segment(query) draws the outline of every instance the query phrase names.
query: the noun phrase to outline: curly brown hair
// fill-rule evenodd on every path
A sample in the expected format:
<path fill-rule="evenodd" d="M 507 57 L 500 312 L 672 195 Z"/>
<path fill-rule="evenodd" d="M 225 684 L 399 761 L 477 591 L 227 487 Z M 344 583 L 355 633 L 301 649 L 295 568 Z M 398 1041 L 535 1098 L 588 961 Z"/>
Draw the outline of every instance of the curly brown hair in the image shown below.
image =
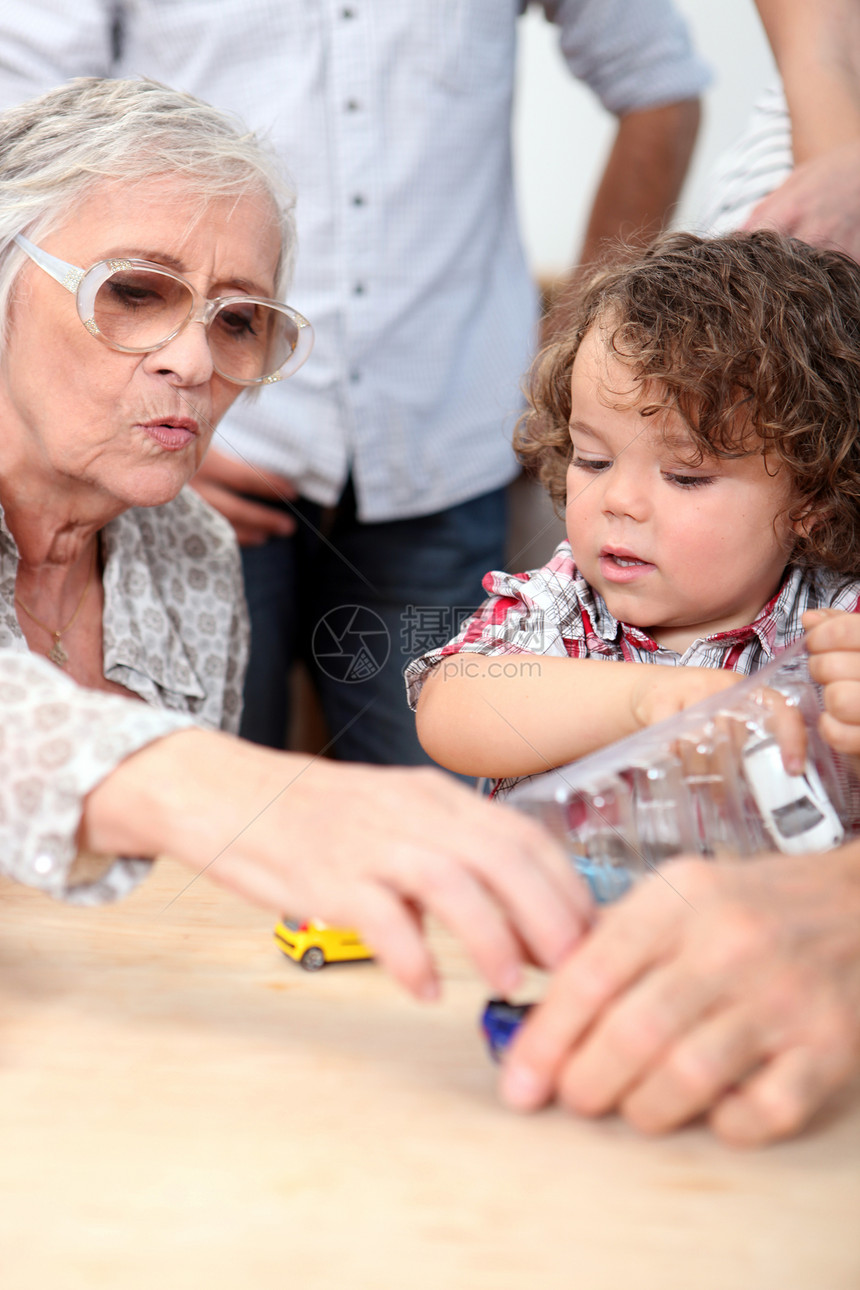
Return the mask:
<path fill-rule="evenodd" d="M 794 563 L 857 574 L 860 567 L 860 265 L 846 255 L 763 230 L 705 239 L 688 233 L 662 234 L 645 250 L 597 272 L 580 293 L 558 338 L 537 357 L 526 381 L 528 407 L 517 425 L 514 442 L 522 464 L 539 477 L 561 512 L 570 457 L 571 373 L 583 336 L 598 321 L 605 326 L 613 354 L 627 365 L 644 401 L 639 413 L 649 416 L 667 406 L 680 415 L 700 455 L 727 457 L 759 451 L 788 470 L 797 494 L 790 518 L 805 521 L 791 558 Z M 660 392 L 660 402 L 650 401 L 653 389 Z"/>

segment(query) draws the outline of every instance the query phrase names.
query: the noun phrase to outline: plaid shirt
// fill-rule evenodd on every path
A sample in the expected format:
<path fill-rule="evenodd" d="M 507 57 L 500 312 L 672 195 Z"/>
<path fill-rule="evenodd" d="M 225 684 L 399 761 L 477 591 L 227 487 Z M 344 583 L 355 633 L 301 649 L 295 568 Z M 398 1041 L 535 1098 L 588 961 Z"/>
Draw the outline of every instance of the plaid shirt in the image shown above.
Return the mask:
<path fill-rule="evenodd" d="M 829 607 L 855 612 L 860 611 L 860 581 L 826 570 L 789 567 L 782 586 L 751 624 L 697 639 L 682 654 L 659 645 L 646 631 L 613 618 L 601 596 L 588 584 L 574 563 L 568 541 L 562 541 L 545 567 L 524 573 L 489 572 L 482 582 L 490 597 L 462 625 L 459 634 L 445 646 L 428 652 L 408 665 L 405 676 L 410 705 L 415 708 L 422 685 L 431 671 L 448 655 L 471 652 L 488 655 L 514 655 L 525 653 L 549 656 L 726 668 L 745 675 L 758 671 L 802 634 L 801 617 L 807 609 Z M 499 783 L 498 792 L 517 781 L 506 780 Z"/>

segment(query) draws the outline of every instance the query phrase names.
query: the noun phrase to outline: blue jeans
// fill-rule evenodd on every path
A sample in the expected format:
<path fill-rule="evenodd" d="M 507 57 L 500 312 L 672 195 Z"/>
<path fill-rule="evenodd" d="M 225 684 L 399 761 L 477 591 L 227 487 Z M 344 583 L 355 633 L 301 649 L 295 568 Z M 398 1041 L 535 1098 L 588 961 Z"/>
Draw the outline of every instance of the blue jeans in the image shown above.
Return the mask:
<path fill-rule="evenodd" d="M 507 514 L 505 489 L 500 489 L 432 515 L 377 523 L 358 521 L 353 490 L 349 484 L 337 508 L 323 515 L 316 505 L 300 502 L 297 532 L 290 538 L 274 538 L 261 547 L 243 549 L 243 565 L 252 629 L 252 642 L 241 734 L 255 742 L 281 748 L 289 716 L 288 673 L 293 660 L 304 659 L 316 688 L 332 738 L 332 750 L 338 758 L 381 764 L 421 765 L 429 761 L 416 739 L 414 717 L 406 704 L 403 671 L 409 660 L 455 636 L 460 620 L 484 599 L 480 581 L 488 570 L 503 567 Z"/>

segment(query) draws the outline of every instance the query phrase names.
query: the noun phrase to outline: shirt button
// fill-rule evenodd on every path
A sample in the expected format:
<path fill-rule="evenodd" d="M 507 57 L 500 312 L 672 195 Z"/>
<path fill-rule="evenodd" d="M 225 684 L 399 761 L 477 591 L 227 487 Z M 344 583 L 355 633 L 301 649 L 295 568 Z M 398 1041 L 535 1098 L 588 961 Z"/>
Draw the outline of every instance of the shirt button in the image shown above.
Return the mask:
<path fill-rule="evenodd" d="M 361 378 L 361 372 L 357 369 L 352 369 L 349 374 L 349 379 L 351 383 L 355 384 L 359 382 Z"/>
<path fill-rule="evenodd" d="M 355 15 L 355 10 L 348 7 L 344 7 L 341 12 L 341 17 L 345 20 L 352 19 Z"/>
<path fill-rule="evenodd" d="M 354 285 L 353 290 L 353 294 L 359 296 L 364 294 L 366 289 L 364 284 L 361 282 L 359 282 Z"/>
<path fill-rule="evenodd" d="M 359 101 L 355 99 L 348 99 L 345 105 L 347 111 L 352 112 L 358 111 L 360 107 Z"/>
<path fill-rule="evenodd" d="M 44 876 L 50 874 L 56 867 L 58 862 L 56 857 L 47 851 L 42 851 L 35 856 L 32 863 L 32 868 L 36 873 Z"/>
<path fill-rule="evenodd" d="M 352 204 L 355 206 L 364 206 L 366 198 L 361 194 L 355 194 L 352 199 Z"/>

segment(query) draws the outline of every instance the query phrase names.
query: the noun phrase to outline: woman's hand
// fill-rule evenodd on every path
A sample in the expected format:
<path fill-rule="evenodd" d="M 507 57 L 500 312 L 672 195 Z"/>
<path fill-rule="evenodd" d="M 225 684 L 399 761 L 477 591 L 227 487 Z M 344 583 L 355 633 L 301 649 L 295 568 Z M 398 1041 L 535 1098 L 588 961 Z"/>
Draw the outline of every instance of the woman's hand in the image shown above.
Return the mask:
<path fill-rule="evenodd" d="M 533 822 L 499 805 L 487 802 L 436 770 L 362 767 L 274 752 L 216 732 L 191 730 L 168 736 L 126 759 L 87 799 L 81 845 L 92 851 L 150 856 L 168 854 L 250 900 L 279 913 L 357 927 L 392 974 L 417 996 L 429 998 L 438 994 L 438 981 L 421 926 L 421 914 L 432 913 L 459 937 L 495 991 L 506 994 L 516 988 L 524 961 L 554 967 L 575 943 L 592 916 L 590 900 L 559 847 Z"/>
<path fill-rule="evenodd" d="M 577 1113 L 594 1117 L 615 1110 L 644 1133 L 664 1133 L 704 1113 L 717 1136 L 737 1145 L 756 1145 L 799 1131 L 826 1098 L 860 1069 L 860 843 L 826 855 L 771 857 L 740 863 L 674 862 L 609 909 L 552 979 L 545 1001 L 533 1010 L 506 1055 L 501 1078 L 501 1095 L 513 1108 L 530 1111 L 555 1097 Z"/>
<path fill-rule="evenodd" d="M 756 205 L 743 225 L 744 229 L 772 228 L 814 244 L 843 250 L 856 259 L 860 258 L 860 150 L 860 141 L 852 141 L 798 164 L 783 183 Z"/>

